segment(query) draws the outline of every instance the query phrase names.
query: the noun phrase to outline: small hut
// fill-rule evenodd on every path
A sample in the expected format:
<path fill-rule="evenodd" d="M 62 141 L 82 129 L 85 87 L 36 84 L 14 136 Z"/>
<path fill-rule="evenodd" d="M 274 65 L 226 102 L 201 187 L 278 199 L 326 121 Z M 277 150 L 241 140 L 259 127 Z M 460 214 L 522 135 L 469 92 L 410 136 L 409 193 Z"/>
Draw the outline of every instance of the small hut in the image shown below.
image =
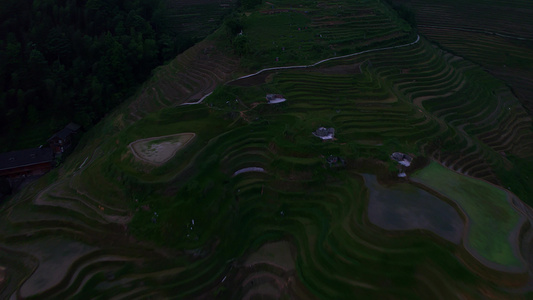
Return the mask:
<path fill-rule="evenodd" d="M 322 139 L 323 140 L 333 139 L 334 138 L 335 130 L 336 129 L 332 128 L 319 127 L 314 133 L 313 131 L 313 135 Z"/>
<path fill-rule="evenodd" d="M 335 168 L 336 167 L 343 167 L 345 164 L 345 162 L 343 158 L 336 156 L 331 155 L 327 157 L 326 160 L 329 165 L 329 167 Z"/>
<path fill-rule="evenodd" d="M 266 97 L 267 103 L 270 104 L 274 104 L 279 103 L 287 101 L 286 100 L 283 95 L 279 94 L 267 94 Z"/>
<path fill-rule="evenodd" d="M 400 164 L 406 167 L 409 167 L 412 161 L 412 157 L 406 154 L 398 152 L 393 152 L 390 157 L 394 160 L 398 162 Z"/>
<path fill-rule="evenodd" d="M 60 131 L 56 133 L 50 138 L 48 140 L 51 148 L 55 154 L 60 154 L 64 152 L 73 146 L 74 142 L 74 136 L 78 133 L 80 129 L 80 125 L 74 123 L 70 123 Z"/>

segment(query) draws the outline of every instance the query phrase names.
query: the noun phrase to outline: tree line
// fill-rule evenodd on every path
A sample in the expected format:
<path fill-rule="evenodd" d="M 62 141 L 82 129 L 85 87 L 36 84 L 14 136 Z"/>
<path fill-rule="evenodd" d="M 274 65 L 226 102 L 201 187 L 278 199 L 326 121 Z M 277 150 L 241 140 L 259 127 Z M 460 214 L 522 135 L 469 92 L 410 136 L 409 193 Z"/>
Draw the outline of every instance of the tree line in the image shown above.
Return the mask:
<path fill-rule="evenodd" d="M 40 124 L 55 130 L 72 121 L 89 128 L 114 107 L 132 93 L 134 88 L 146 79 L 152 69 L 194 44 L 192 39 L 181 35 L 172 28 L 165 0 L 2 0 L 0 4 L 0 72 L 0 129 L 2 140 L 16 139 L 21 129 Z"/>

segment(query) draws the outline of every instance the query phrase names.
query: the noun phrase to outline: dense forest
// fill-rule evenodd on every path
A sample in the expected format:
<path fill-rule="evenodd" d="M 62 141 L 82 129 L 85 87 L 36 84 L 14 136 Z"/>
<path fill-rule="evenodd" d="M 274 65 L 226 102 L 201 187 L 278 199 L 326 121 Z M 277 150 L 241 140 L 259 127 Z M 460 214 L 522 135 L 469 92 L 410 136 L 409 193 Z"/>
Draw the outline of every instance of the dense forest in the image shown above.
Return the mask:
<path fill-rule="evenodd" d="M 170 22 L 167 0 L 2 0 L 0 4 L 0 100 L 0 126 L 2 151 L 21 149 L 20 135 L 35 128 L 45 141 L 48 134 L 69 122 L 74 121 L 88 128 L 134 91 L 135 87 L 145 80 L 153 68 L 172 58 L 195 42 L 193 38 L 180 34 Z"/>

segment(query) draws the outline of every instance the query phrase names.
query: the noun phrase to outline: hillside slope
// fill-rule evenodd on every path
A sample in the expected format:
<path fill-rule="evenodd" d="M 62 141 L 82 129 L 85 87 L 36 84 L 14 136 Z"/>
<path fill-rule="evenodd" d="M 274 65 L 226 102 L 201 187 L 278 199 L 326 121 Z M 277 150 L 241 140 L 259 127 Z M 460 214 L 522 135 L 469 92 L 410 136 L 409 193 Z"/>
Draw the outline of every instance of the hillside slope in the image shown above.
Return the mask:
<path fill-rule="evenodd" d="M 439 48 L 417 34 L 387 5 L 379 1 L 271 1 L 234 17 L 235 26 L 228 24 L 156 71 L 135 95 L 91 130 L 64 164 L 28 187 L 0 208 L 0 296 L 33 299 L 99 298 L 120 299 L 172 298 L 179 299 L 352 299 L 354 295 L 362 298 L 509 299 L 532 297 L 533 209 L 502 185 L 503 172 L 516 166 L 510 158 L 527 159 L 533 152 L 532 118 L 507 86 L 470 61 Z M 195 133 L 165 164 L 152 164 L 132 154 L 130 144 L 142 139 L 146 157 L 157 155 L 171 135 Z M 415 157 L 406 173 L 418 180 L 398 179 L 398 164 L 389 157 L 395 150 Z M 320 127 L 335 128 L 334 139 L 324 141 L 311 134 Z M 430 205 L 414 214 L 414 199 L 425 202 L 438 201 L 443 210 Z M 375 206 L 375 199 L 393 197 L 398 207 Z M 282 94 L 286 102 L 268 105 L 265 94 Z M 234 80 L 264 68 L 275 68 L 241 80 Z M 487 233 L 484 223 L 498 229 L 497 234 Z M 382 215 L 387 227 L 369 216 Z M 441 232 L 451 232 L 459 238 L 447 239 Z M 453 188 L 460 180 L 465 194 Z M 438 218 L 445 210 L 455 218 Z M 327 58 L 352 55 L 315 64 Z M 519 173 L 510 179 L 526 180 Z"/>

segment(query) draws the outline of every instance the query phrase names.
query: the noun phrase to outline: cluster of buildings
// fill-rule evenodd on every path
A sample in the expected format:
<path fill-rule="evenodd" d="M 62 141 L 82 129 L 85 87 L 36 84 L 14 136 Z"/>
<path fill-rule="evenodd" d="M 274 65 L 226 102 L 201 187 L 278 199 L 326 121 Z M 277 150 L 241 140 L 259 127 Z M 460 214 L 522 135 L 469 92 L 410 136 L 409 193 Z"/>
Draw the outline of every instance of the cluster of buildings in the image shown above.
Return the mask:
<path fill-rule="evenodd" d="M 399 172 L 398 177 L 404 178 L 408 176 L 405 172 L 405 169 L 410 166 L 413 159 L 412 157 L 406 154 L 399 152 L 395 152 L 390 155 L 392 160 L 396 161 L 400 166 L 399 167 Z"/>
<path fill-rule="evenodd" d="M 46 146 L 41 145 L 40 147 L 9 152 L 0 154 L 0 177 L 7 178 L 8 180 L 42 175 L 51 170 L 55 165 L 55 160 L 65 152 L 69 150 L 73 147 L 73 142 L 74 136 L 80 131 L 80 125 L 71 123 L 48 139 Z"/>
<path fill-rule="evenodd" d="M 313 135 L 323 140 L 333 140 L 335 135 L 335 129 L 331 128 L 319 127 L 316 131 L 312 132 Z M 268 104 L 274 104 L 279 103 L 287 101 L 284 96 L 280 94 L 267 94 L 266 99 Z M 336 156 L 330 156 L 327 158 L 327 162 L 331 168 L 332 167 L 344 166 L 345 161 L 341 158 Z"/>
<path fill-rule="evenodd" d="M 323 140 L 329 140 L 334 139 L 335 130 L 336 129 L 332 128 L 319 127 L 316 131 L 312 133 L 314 136 L 318 137 Z M 266 98 L 268 104 L 275 104 L 285 102 L 286 100 L 284 96 L 280 94 L 268 94 L 267 93 Z"/>

